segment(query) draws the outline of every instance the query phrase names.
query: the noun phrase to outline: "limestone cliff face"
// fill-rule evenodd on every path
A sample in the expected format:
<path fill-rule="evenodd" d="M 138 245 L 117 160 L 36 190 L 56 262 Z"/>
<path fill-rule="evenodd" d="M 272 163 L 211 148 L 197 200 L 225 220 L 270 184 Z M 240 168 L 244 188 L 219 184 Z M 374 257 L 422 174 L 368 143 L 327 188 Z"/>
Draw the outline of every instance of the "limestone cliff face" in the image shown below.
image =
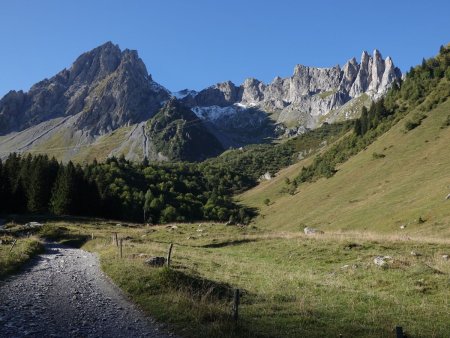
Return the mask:
<path fill-rule="evenodd" d="M 127 50 L 121 51 L 118 46 L 109 42 L 79 56 L 69 69 L 65 69 L 50 79 L 46 79 L 32 86 L 28 92 L 17 91 L 11 91 L 0 100 L 0 135 L 22 130 L 48 120 L 64 116 L 80 115 L 74 124 L 75 128 L 87 131 L 92 134 L 103 134 L 126 124 L 139 122 L 149 118 L 161 107 L 163 101 L 169 99 L 170 95 L 168 91 L 153 81 L 144 64 L 135 51 Z"/>
<path fill-rule="evenodd" d="M 401 71 L 395 67 L 390 56 L 385 61 L 376 49 L 371 57 L 367 52 L 363 52 L 359 64 L 354 57 L 348 61 L 342 68 L 338 65 L 330 68 L 319 68 L 297 65 L 292 76 L 287 78 L 276 77 L 269 85 L 252 78 L 247 79 L 242 85 L 238 86 L 229 81 L 212 86 L 184 99 L 184 103 L 193 108 L 198 107 L 256 107 L 268 113 L 276 113 L 276 122 L 288 125 L 294 125 L 312 128 L 318 125 L 328 113 L 341 107 L 348 102 L 365 94 L 372 99 L 376 99 L 384 95 L 393 82 L 401 80 Z M 326 118 L 332 123 L 334 117 L 331 115 Z"/>

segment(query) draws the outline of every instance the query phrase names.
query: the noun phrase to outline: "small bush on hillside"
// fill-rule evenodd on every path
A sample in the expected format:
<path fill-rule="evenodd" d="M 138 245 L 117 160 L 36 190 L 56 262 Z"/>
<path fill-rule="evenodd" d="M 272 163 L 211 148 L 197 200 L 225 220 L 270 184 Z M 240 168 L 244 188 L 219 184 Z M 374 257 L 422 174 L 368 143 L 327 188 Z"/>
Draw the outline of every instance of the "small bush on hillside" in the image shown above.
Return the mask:
<path fill-rule="evenodd" d="M 405 126 L 405 131 L 407 132 L 414 129 L 420 125 L 423 119 L 424 120 L 426 117 L 426 115 L 422 114 L 415 114 L 412 118 L 411 120 L 406 121 Z"/>
<path fill-rule="evenodd" d="M 381 153 L 377 153 L 375 151 L 372 155 L 373 160 L 374 159 L 378 159 L 386 157 L 386 155 Z"/>

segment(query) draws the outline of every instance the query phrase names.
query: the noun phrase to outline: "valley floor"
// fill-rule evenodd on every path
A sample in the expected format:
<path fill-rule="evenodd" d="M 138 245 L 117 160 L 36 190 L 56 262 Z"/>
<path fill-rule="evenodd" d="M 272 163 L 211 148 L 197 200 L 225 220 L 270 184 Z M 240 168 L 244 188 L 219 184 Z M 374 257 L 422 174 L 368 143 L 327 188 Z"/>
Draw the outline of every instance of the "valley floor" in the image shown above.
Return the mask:
<path fill-rule="evenodd" d="M 179 335 L 189 337 L 329 337 L 342 335 L 346 337 L 393 337 L 395 326 L 402 326 L 410 337 L 446 337 L 450 331 L 449 316 L 450 291 L 448 287 L 448 277 L 450 273 L 449 246 L 450 240 L 416 237 L 407 230 L 401 235 L 385 235 L 357 232 L 327 232 L 323 235 L 307 236 L 300 232 L 268 232 L 255 227 L 239 227 L 208 223 L 178 224 L 151 227 L 115 226 L 96 222 L 78 223 L 59 222 L 50 226 L 62 230 L 65 237 L 82 234 L 96 238 L 85 242 L 83 249 L 98 253 L 103 271 L 145 311 L 159 321 L 169 324 Z M 172 269 L 151 267 L 144 262 L 151 256 L 166 256 L 169 243 L 174 243 Z M 232 294 L 237 287 L 242 291 L 239 322 L 235 323 L 231 318 Z M 123 240 L 123 258 L 120 260 L 118 248 L 110 242 L 113 231 Z M 373 263 L 376 256 L 389 256 L 386 266 L 380 267 Z"/>

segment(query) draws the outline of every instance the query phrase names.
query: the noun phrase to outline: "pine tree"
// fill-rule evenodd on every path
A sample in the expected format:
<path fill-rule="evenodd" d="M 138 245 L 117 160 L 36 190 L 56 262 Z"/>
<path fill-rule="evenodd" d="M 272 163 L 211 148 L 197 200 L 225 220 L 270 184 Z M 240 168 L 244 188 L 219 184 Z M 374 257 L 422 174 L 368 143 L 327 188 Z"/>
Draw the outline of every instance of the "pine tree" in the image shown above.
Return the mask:
<path fill-rule="evenodd" d="M 152 222 L 151 212 L 152 208 L 151 207 L 151 203 L 154 198 L 154 197 L 150 189 L 148 189 L 145 195 L 145 200 L 143 209 L 144 213 L 144 222 Z"/>
<path fill-rule="evenodd" d="M 6 170 L 3 163 L 2 162 L 0 158 L 0 213 L 3 212 L 9 212 L 9 202 L 11 198 L 11 193 L 8 178 L 7 180 Z"/>
<path fill-rule="evenodd" d="M 66 167 L 62 166 L 60 168 L 54 186 L 50 203 L 50 208 L 53 213 L 57 215 L 70 214 L 74 209 L 73 205 L 75 194 L 75 168 L 71 162 L 69 162 Z"/>
<path fill-rule="evenodd" d="M 422 59 L 421 67 L 424 69 L 428 68 L 427 67 L 427 66 L 425 58 Z"/>
<path fill-rule="evenodd" d="M 364 106 L 363 106 L 361 111 L 360 122 L 360 135 L 363 135 L 367 132 L 368 128 L 368 124 L 369 122 L 368 117 L 368 113 L 369 115 L 367 108 Z"/>
<path fill-rule="evenodd" d="M 26 195 L 26 191 L 24 186 L 23 179 L 19 176 L 15 184 L 11 193 L 10 211 L 14 213 L 22 213 L 26 212 L 27 200 Z"/>
<path fill-rule="evenodd" d="M 361 136 L 362 134 L 362 130 L 361 119 L 356 119 L 354 127 L 354 132 L 355 130 L 356 135 Z M 290 182 L 286 183 L 289 184 L 289 183 Z"/>
<path fill-rule="evenodd" d="M 40 155 L 40 156 L 33 158 L 30 168 L 28 181 L 27 192 L 28 202 L 27 200 L 28 211 L 33 212 L 47 212 L 51 195 L 51 189 L 56 178 L 58 167 L 56 160 L 49 161 L 48 157 Z"/>
<path fill-rule="evenodd" d="M 45 195 L 44 190 L 44 170 L 45 170 L 41 161 L 35 161 L 30 169 L 28 180 L 29 180 L 27 187 L 27 208 L 29 212 L 42 212 L 46 207 Z"/>

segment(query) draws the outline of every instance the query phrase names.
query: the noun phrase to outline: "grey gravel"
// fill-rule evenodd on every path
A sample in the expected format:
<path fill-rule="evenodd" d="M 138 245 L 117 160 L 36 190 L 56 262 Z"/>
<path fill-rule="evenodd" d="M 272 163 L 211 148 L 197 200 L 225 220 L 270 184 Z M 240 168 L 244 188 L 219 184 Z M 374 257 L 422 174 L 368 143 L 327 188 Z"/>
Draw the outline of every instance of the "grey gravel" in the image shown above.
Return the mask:
<path fill-rule="evenodd" d="M 74 249 L 55 244 L 46 244 L 46 253 L 38 256 L 31 261 L 21 273 L 0 282 L 0 337 L 149 337 L 160 338 L 174 336 L 145 315 L 127 299 L 119 289 L 101 272 L 98 259 L 95 254 L 89 253 L 80 249 Z"/>

